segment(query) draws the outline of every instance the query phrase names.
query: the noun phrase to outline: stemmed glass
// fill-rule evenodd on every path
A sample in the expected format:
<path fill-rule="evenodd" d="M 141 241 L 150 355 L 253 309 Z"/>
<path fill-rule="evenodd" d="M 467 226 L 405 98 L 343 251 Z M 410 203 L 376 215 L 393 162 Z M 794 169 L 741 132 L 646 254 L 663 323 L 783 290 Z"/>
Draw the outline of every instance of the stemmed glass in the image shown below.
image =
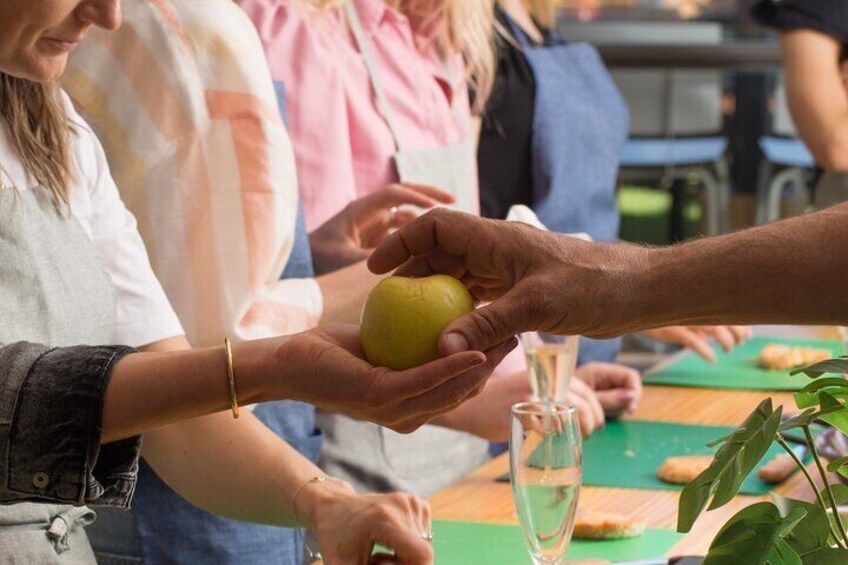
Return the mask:
<path fill-rule="evenodd" d="M 582 448 L 576 408 L 563 402 L 521 402 L 512 407 L 510 438 L 510 475 L 514 501 L 528 551 L 535 565 L 557 565 L 562 563 L 570 541 L 576 516 L 582 469 Z"/>
<path fill-rule="evenodd" d="M 535 399 L 546 401 L 561 401 L 566 399 L 570 380 L 574 373 L 577 361 L 579 340 L 578 336 L 564 336 L 540 332 L 528 332 L 520 335 L 520 339 L 525 351 L 531 387 Z"/>

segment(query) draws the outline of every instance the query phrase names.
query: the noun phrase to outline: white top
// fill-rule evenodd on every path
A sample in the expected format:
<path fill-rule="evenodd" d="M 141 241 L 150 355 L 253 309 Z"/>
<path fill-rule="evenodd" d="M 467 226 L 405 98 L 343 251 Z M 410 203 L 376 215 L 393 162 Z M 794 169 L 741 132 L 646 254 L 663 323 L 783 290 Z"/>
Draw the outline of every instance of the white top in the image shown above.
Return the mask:
<path fill-rule="evenodd" d="M 110 172 L 102 147 L 91 129 L 73 108 L 67 96 L 63 94 L 66 110 L 75 130 L 71 137 L 71 149 L 76 174 L 69 193 L 71 212 L 91 239 L 104 270 L 115 286 L 116 320 L 114 343 L 138 347 L 183 334 L 183 330 L 151 268 L 144 245 L 138 232 L 135 219 L 124 206 Z M 38 184 L 24 171 L 19 155 L 12 142 L 7 127 L 0 127 L 0 186 L 4 189 L 32 190 Z"/>

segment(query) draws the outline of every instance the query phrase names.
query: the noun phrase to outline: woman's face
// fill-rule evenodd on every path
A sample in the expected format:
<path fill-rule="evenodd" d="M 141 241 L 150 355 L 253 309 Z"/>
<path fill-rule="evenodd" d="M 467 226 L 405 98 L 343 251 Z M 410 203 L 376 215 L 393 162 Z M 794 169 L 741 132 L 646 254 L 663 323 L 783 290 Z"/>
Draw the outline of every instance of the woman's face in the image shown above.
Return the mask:
<path fill-rule="evenodd" d="M 0 0 L 0 72 L 36 82 L 45 82 L 58 78 L 64 70 L 69 55 L 86 34 L 92 25 L 111 30 L 117 29 L 120 24 L 120 0 Z"/>

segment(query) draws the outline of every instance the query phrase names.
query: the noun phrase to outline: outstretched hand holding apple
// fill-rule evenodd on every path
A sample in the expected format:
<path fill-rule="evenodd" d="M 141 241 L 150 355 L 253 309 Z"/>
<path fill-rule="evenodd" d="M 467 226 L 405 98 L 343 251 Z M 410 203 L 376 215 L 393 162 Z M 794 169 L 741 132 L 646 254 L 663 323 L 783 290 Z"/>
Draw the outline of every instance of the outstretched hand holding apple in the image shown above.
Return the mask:
<path fill-rule="evenodd" d="M 375 366 L 367 360 L 361 341 L 359 327 L 339 324 L 325 326 L 294 336 L 280 346 L 276 356 L 287 373 L 297 375 L 295 379 L 286 378 L 279 384 L 287 390 L 273 398 L 287 398 L 307 402 L 327 410 L 374 422 L 402 433 L 410 433 L 440 415 L 451 410 L 480 392 L 494 369 L 517 344 L 517 340 L 510 340 L 484 352 L 464 352 L 437 359 L 422 365 L 401 371 Z"/>

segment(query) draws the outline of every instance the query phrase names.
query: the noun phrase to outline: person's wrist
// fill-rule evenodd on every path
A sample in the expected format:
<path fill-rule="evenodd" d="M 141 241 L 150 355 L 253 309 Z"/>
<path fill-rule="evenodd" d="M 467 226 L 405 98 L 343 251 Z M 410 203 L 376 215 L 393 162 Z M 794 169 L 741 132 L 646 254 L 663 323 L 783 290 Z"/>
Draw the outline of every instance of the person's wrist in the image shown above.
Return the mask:
<path fill-rule="evenodd" d="M 240 403 L 244 405 L 277 400 L 296 400 L 296 380 L 292 376 L 296 371 L 292 370 L 297 364 L 294 356 L 286 352 L 285 347 L 296 336 L 256 340 L 233 345 L 233 368 L 237 391 Z"/>
<path fill-rule="evenodd" d="M 325 480 L 320 482 L 310 482 L 302 487 L 294 502 L 294 513 L 296 518 L 303 526 L 312 531 L 316 531 L 322 523 L 327 523 L 326 517 L 335 515 L 337 506 L 348 498 L 357 496 L 352 486 L 348 483 L 339 479 L 329 477 Z"/>
<path fill-rule="evenodd" d="M 605 312 L 616 325 L 618 335 L 639 330 L 641 325 L 647 322 L 647 327 L 652 327 L 649 319 L 657 314 L 652 305 L 652 298 L 656 295 L 658 282 L 656 278 L 660 249 L 628 244 L 619 244 L 610 247 L 612 258 L 607 262 L 612 266 L 606 274 L 608 279 L 600 285 L 605 295 L 597 302 L 604 305 Z"/>
<path fill-rule="evenodd" d="M 675 249 L 671 247 L 650 247 L 630 246 L 634 251 L 629 259 L 630 284 L 625 287 L 625 303 L 621 304 L 622 311 L 632 321 L 633 326 L 629 331 L 639 331 L 672 325 L 675 320 L 675 301 L 671 299 L 677 277 L 671 268 L 670 261 L 673 261 Z"/>

